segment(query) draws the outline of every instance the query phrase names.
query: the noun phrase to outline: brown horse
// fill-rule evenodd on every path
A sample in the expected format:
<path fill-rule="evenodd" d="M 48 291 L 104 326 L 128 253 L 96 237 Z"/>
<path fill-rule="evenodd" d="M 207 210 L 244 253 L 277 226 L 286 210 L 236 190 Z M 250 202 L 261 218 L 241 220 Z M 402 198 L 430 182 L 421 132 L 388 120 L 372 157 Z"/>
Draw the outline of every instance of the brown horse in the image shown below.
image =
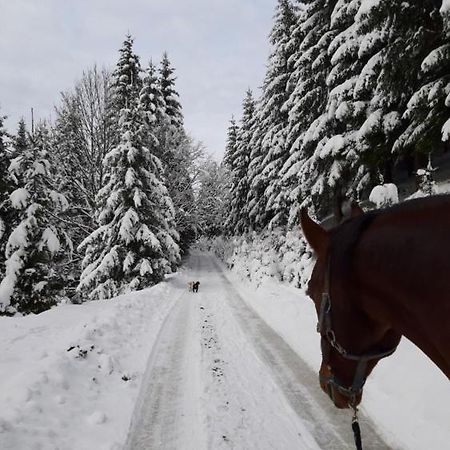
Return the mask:
<path fill-rule="evenodd" d="M 321 387 L 331 398 L 338 408 L 356 407 L 360 401 L 365 380 L 380 359 L 393 353 L 403 334 L 414 343 L 450 378 L 450 196 L 437 196 L 409 201 L 390 208 L 365 213 L 358 207 L 352 208 L 352 217 L 329 232 L 314 222 L 303 208 L 300 218 L 303 231 L 317 258 L 306 293 L 313 299 L 319 319 L 318 330 L 321 334 L 322 362 L 319 375 Z"/>

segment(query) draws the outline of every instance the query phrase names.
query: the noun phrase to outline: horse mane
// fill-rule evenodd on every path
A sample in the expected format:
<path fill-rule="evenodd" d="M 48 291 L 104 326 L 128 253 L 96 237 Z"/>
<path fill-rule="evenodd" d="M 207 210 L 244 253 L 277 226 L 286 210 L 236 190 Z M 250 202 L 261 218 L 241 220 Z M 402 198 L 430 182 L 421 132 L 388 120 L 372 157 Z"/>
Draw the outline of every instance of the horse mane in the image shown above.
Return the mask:
<path fill-rule="evenodd" d="M 359 216 L 346 220 L 341 224 L 330 230 L 330 253 L 332 272 L 341 275 L 350 273 L 352 267 L 353 255 L 358 243 L 363 235 L 370 227 L 373 222 L 379 217 L 399 213 L 418 210 L 440 206 L 448 207 L 450 213 L 450 195 L 437 195 L 433 196 L 415 199 L 394 205 L 387 208 L 369 211 Z"/>

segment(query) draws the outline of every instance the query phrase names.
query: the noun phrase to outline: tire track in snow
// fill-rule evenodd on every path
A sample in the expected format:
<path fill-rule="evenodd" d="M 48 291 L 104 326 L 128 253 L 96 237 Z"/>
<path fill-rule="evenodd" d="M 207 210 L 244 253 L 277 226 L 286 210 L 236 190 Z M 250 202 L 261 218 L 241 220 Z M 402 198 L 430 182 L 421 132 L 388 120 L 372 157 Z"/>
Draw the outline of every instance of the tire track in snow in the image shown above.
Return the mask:
<path fill-rule="evenodd" d="M 217 450 L 287 450 L 291 449 L 320 450 L 317 444 L 302 422 L 292 410 L 267 368 L 255 352 L 247 334 L 241 329 L 226 298 L 227 294 L 217 274 L 205 269 L 197 271 L 202 281 L 200 314 L 201 318 L 202 368 L 204 391 L 202 399 L 204 414 L 207 420 L 208 449 Z M 190 261 L 191 265 L 202 266 L 202 259 L 193 254 Z"/>
<path fill-rule="evenodd" d="M 326 396 L 320 389 L 317 374 L 310 369 L 292 349 L 252 308 L 248 306 L 229 280 L 214 257 L 204 254 L 195 256 L 198 260 L 197 264 L 201 267 L 203 272 L 208 272 L 211 279 L 216 273 L 219 279 L 217 289 L 221 283 L 226 297 L 234 312 L 236 318 L 244 332 L 248 334 L 256 352 L 265 363 L 284 394 L 291 407 L 300 418 L 322 449 L 340 450 L 353 448 L 353 436 L 350 425 L 351 417 L 350 412 L 337 410 Z M 378 434 L 371 420 L 360 413 L 360 422 L 362 429 L 364 449 L 368 450 L 372 449 L 376 450 L 391 449 Z"/>
<path fill-rule="evenodd" d="M 149 359 L 146 371 L 142 380 L 139 396 L 132 419 L 126 443 L 124 449 L 129 450 L 174 449 L 199 450 L 205 448 L 203 436 L 198 432 L 204 429 L 200 424 L 192 428 L 192 424 L 200 423 L 198 402 L 200 389 L 197 384 L 199 380 L 195 365 L 190 361 L 200 359 L 198 341 L 191 332 L 193 322 L 198 320 L 195 316 L 195 309 L 190 301 L 185 298 L 186 293 L 183 285 L 183 293 L 176 301 L 162 326 L 158 337 Z"/>

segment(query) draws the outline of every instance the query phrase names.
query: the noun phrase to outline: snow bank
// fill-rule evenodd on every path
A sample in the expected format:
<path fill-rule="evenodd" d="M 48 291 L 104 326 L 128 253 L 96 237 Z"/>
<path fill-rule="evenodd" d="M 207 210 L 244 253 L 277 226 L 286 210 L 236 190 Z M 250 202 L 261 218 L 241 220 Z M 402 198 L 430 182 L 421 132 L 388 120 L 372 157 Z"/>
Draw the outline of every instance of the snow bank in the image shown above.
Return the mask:
<path fill-rule="evenodd" d="M 399 199 L 398 194 L 398 190 L 396 185 L 391 183 L 385 183 L 387 184 L 378 185 L 373 188 L 369 196 L 369 200 L 376 205 L 377 208 L 382 208 L 398 203 Z"/>
<path fill-rule="evenodd" d="M 30 449 L 35 448 L 69 450 L 102 449 L 121 449 L 125 440 L 130 419 L 140 382 L 150 350 L 162 323 L 173 303 L 172 283 L 163 283 L 152 288 L 106 301 L 99 301 L 76 305 L 61 305 L 41 314 L 22 317 L 0 317 L 2 348 L 2 357 L 0 361 L 0 405 L 0 449 L 5 450 Z"/>
<path fill-rule="evenodd" d="M 224 262 L 229 269 L 242 275 L 258 284 L 270 277 L 287 283 L 295 287 L 301 287 L 305 285 L 309 278 L 312 267 L 312 255 L 303 238 L 300 230 L 284 232 L 280 228 L 260 234 L 252 233 L 244 236 L 227 239 L 220 237 L 210 240 L 200 241 L 198 244 L 199 248 L 213 251 L 220 260 Z"/>

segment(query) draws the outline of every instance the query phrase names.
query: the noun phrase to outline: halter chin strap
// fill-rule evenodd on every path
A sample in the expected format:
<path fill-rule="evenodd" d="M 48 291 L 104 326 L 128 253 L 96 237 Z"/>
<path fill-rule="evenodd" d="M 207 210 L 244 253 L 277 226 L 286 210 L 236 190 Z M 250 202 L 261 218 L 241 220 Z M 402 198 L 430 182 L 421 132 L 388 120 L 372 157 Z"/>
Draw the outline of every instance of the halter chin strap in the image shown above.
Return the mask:
<path fill-rule="evenodd" d="M 331 313 L 332 309 L 330 291 L 331 265 L 331 258 L 328 254 L 327 265 L 325 276 L 324 291 L 322 295 L 318 320 L 317 331 L 322 335 L 322 352 L 324 357 L 327 352 L 324 345 L 325 339 L 343 358 L 358 362 L 355 373 L 351 386 L 345 387 L 341 381 L 336 376 L 332 375 L 327 377 L 321 376 L 320 379 L 334 386 L 343 395 L 350 398 L 352 407 L 356 407 L 356 396 L 361 393 L 366 380 L 365 374 L 368 362 L 375 359 L 381 359 L 390 355 L 395 351 L 397 347 L 391 349 L 383 352 L 369 352 L 359 355 L 348 352 L 336 339 L 335 333 L 332 328 L 331 317 Z"/>

